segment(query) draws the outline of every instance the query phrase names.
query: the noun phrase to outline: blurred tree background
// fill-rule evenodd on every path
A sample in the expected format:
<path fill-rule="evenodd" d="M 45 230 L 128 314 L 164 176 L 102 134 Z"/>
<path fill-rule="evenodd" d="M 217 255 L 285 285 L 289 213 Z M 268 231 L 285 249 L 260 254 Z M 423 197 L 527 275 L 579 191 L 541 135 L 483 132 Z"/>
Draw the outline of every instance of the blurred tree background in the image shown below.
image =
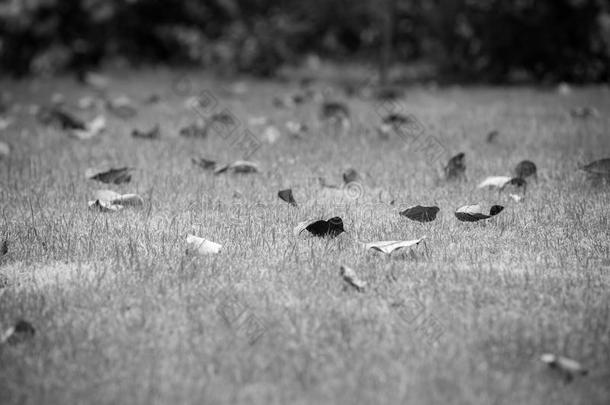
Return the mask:
<path fill-rule="evenodd" d="M 271 76 L 282 66 L 300 63 L 306 55 L 312 54 L 337 61 L 378 60 L 391 29 L 391 54 L 394 62 L 408 64 L 422 61 L 434 67 L 435 77 L 461 81 L 508 82 L 521 78 L 539 82 L 597 82 L 610 80 L 610 1 L 604 0 L 221 0 L 0 0 L 0 71 L 11 75 L 50 74 L 67 70 L 83 72 L 109 60 L 124 60 L 136 66 L 161 63 L 181 65 L 190 64 L 226 72 Z"/>

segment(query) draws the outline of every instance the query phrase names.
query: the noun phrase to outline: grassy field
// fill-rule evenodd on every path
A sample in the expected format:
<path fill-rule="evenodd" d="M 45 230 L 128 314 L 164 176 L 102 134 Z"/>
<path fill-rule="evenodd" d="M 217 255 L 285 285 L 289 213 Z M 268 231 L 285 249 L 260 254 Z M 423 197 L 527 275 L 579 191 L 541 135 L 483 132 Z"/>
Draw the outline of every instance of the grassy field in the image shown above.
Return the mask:
<path fill-rule="evenodd" d="M 295 93 L 299 85 L 288 82 L 246 82 L 247 92 L 239 97 L 225 90 L 232 83 L 190 73 L 185 76 L 164 71 L 111 74 L 110 95 L 128 94 L 139 106 L 136 118 L 125 120 L 108 115 L 107 132 L 89 141 L 78 140 L 57 129 L 42 126 L 26 112 L 29 104 L 48 104 L 52 94 L 60 91 L 71 105 L 92 90 L 63 79 L 1 83 L 22 107 L 0 139 L 12 145 L 11 155 L 0 160 L 2 236 L 9 240 L 9 253 L 0 258 L 0 271 L 9 282 L 0 292 L 0 324 L 4 330 L 19 318 L 30 320 L 38 333 L 26 344 L 0 346 L 0 403 L 169 403 L 242 404 L 305 403 L 607 404 L 610 398 L 610 187 L 591 184 L 577 166 L 610 155 L 610 92 L 607 87 L 575 89 L 565 97 L 555 91 L 529 88 L 408 88 L 401 104 L 426 127 L 426 135 L 443 147 L 440 159 L 398 136 L 380 139 L 375 129 L 380 120 L 373 100 L 335 95 L 351 108 L 351 129 L 343 134 L 318 121 L 319 104 L 314 101 L 286 110 L 272 106 L 272 97 Z M 261 163 L 261 173 L 215 175 L 192 164 L 191 158 L 204 157 L 225 161 L 240 159 L 244 151 L 215 133 L 202 140 L 178 136 L 179 129 L 198 117 L 184 100 L 204 90 L 216 98 L 215 112 L 228 109 L 261 140 L 260 148 L 248 159 Z M 538 164 L 539 182 L 530 182 L 524 202 L 516 203 L 503 193 L 475 189 L 487 175 L 506 175 L 524 158 Z M 146 204 L 116 213 L 98 213 L 86 208 L 94 189 L 140 193 Z M 293 237 L 292 228 L 301 220 L 342 216 L 347 232 L 334 239 Z M 537 360 L 546 351 L 577 359 L 591 371 L 568 384 Z M 85 169 L 101 164 L 136 167 L 131 183 L 113 187 L 84 178 Z M 497 217 L 478 223 L 458 222 L 453 213 L 459 206 L 480 202 L 506 206 Z M 363 249 L 361 242 L 424 237 L 426 241 L 414 249 L 387 255 Z M 188 232 L 223 244 L 221 254 L 201 257 L 185 254 Z M 467 181 L 448 183 L 441 178 L 443 164 L 458 151 L 466 153 Z M 356 195 L 320 187 L 318 177 L 340 185 L 342 172 L 351 166 L 363 175 Z M 434 204 L 442 208 L 436 221 L 426 224 L 411 221 L 398 214 L 405 206 Z M 343 263 L 355 269 L 370 287 L 362 293 L 344 288 L 338 269 Z M 284 134 L 271 144 L 250 118 L 268 116 Z M 299 140 L 287 135 L 283 125 L 290 119 L 308 123 L 311 132 Z M 132 139 L 131 130 L 161 124 L 161 140 Z M 585 120 L 569 117 L 571 106 L 596 106 L 602 116 Z M 277 190 L 292 187 L 299 206 L 295 208 L 277 199 Z M 148 106 L 139 103 L 153 92 L 161 95 L 161 102 Z M 487 132 L 499 130 L 496 143 L 486 143 Z"/>

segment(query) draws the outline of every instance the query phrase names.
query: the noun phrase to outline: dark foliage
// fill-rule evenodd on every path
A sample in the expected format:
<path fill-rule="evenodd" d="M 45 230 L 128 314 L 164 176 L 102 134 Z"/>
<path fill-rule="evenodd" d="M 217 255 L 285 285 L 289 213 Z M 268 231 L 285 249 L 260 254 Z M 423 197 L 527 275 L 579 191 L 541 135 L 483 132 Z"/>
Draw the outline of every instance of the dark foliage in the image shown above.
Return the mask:
<path fill-rule="evenodd" d="M 355 2 L 344 0 L 255 0 L 166 0 L 107 1 L 103 0 L 41 0 L 24 2 L 16 1 L 0 5 L 0 69 L 18 75 L 30 73 L 52 73 L 63 68 L 82 72 L 109 58 L 125 58 L 136 64 L 150 62 L 191 63 L 214 68 L 226 73 L 247 72 L 265 76 L 273 75 L 281 65 L 297 62 L 309 52 L 336 59 L 367 57 L 377 61 L 386 23 L 386 10 L 394 10 L 391 20 L 394 33 L 392 54 L 395 61 L 407 62 L 421 59 L 431 61 L 443 77 L 490 81 L 503 81 L 524 78 L 539 81 L 602 81 L 610 79 L 610 6 L 606 0 L 446 0 L 440 1 L 418 0 L 370 0 Z"/>

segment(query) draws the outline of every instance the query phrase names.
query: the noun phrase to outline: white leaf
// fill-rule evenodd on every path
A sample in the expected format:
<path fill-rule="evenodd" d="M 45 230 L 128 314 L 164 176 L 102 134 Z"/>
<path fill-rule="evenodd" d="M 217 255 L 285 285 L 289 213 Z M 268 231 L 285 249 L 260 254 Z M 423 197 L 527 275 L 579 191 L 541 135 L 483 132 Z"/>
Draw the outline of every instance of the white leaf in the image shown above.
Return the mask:
<path fill-rule="evenodd" d="M 110 202 L 102 200 L 93 200 L 88 202 L 89 209 L 95 210 L 96 209 L 102 212 L 116 212 L 122 209 L 123 209 L 123 205 L 113 204 Z"/>
<path fill-rule="evenodd" d="M 363 292 L 367 286 L 367 282 L 364 281 L 359 278 L 356 273 L 352 268 L 342 265 L 340 269 L 340 274 L 345 282 L 350 286 L 354 288 L 359 292 Z"/>
<path fill-rule="evenodd" d="M 511 181 L 512 177 L 508 176 L 492 176 L 488 177 L 477 186 L 477 188 L 493 187 L 497 188 L 501 188 Z"/>
<path fill-rule="evenodd" d="M 89 123 L 86 130 L 74 130 L 70 133 L 75 137 L 82 140 L 90 139 L 98 135 L 103 132 L 106 126 L 106 120 L 104 115 L 98 116 Z"/>
<path fill-rule="evenodd" d="M 263 140 L 264 140 L 269 143 L 272 144 L 278 141 L 281 136 L 280 132 L 275 126 L 271 125 L 267 126 L 263 132 L 262 136 Z"/>
<path fill-rule="evenodd" d="M 293 234 L 295 237 L 300 235 L 302 232 L 306 230 L 307 226 L 308 226 L 313 222 L 316 220 L 307 220 L 305 221 L 299 222 L 293 229 Z"/>
<path fill-rule="evenodd" d="M 200 255 L 219 254 L 222 248 L 222 245 L 194 235 L 188 234 L 186 239 L 187 245 L 187 252 L 191 254 Z"/>
<path fill-rule="evenodd" d="M 580 363 L 572 359 L 557 355 L 549 353 L 544 353 L 540 358 L 541 361 L 549 366 L 549 367 L 557 369 L 565 374 L 567 378 L 571 379 L 575 375 L 586 375 L 588 372 Z"/>
<path fill-rule="evenodd" d="M 386 254 L 390 254 L 394 251 L 398 249 L 411 247 L 417 245 L 426 238 L 425 236 L 419 239 L 406 241 L 382 241 L 372 242 L 365 244 L 366 250 L 371 249 L 379 251 Z"/>
<path fill-rule="evenodd" d="M 517 194 L 509 194 L 510 198 L 511 198 L 516 202 L 518 203 L 523 201 L 524 198 L 525 197 Z"/>
<path fill-rule="evenodd" d="M 136 194 L 124 194 L 122 195 L 114 191 L 110 190 L 105 190 L 96 190 L 93 195 L 94 197 L 94 201 L 98 200 L 109 205 L 132 206 L 140 206 L 144 203 L 143 198 Z"/>

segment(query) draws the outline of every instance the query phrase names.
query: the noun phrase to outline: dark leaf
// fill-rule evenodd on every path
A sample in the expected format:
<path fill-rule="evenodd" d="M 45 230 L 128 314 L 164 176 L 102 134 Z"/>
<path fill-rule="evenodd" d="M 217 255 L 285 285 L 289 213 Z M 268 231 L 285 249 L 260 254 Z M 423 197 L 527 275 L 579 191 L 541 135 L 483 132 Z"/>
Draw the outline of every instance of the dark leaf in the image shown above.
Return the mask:
<path fill-rule="evenodd" d="M 321 117 L 324 119 L 345 119 L 349 118 L 349 111 L 348 107 L 344 104 L 339 102 L 323 102 L 321 109 Z"/>
<path fill-rule="evenodd" d="M 326 236 L 331 237 L 335 237 L 344 232 L 343 223 L 342 219 L 339 217 L 334 217 L 328 220 L 319 220 L 312 223 L 308 225 L 305 229 L 315 236 L 325 237 Z"/>
<path fill-rule="evenodd" d="M 85 122 L 72 114 L 58 107 L 53 107 L 49 109 L 43 107 L 38 114 L 38 118 L 40 122 L 46 125 L 54 124 L 58 125 L 61 129 L 72 130 L 86 130 L 87 126 Z"/>
<path fill-rule="evenodd" d="M 606 158 L 604 159 L 598 160 L 581 167 L 580 169 L 592 174 L 605 176 L 610 175 L 610 158 Z"/>
<path fill-rule="evenodd" d="M 150 129 L 146 131 L 146 130 L 143 131 L 138 129 L 134 129 L 132 132 L 132 137 L 136 138 L 153 140 L 154 139 L 158 139 L 160 136 L 160 127 L 157 123 L 155 126 Z"/>
<path fill-rule="evenodd" d="M 204 169 L 209 170 L 214 170 L 216 166 L 217 162 L 203 158 L 192 158 L 192 163 Z"/>
<path fill-rule="evenodd" d="M 180 129 L 179 135 L 186 137 L 194 137 L 205 138 L 207 135 L 207 131 L 206 126 L 200 123 L 194 123 Z"/>
<path fill-rule="evenodd" d="M 0 247 L 0 256 L 3 256 L 7 254 L 8 252 L 8 240 L 6 239 L 4 239 Z"/>
<path fill-rule="evenodd" d="M 19 320 L 15 325 L 7 330 L 0 339 L 0 344 L 5 342 L 11 345 L 14 345 L 22 343 L 32 338 L 35 334 L 35 330 L 33 326 L 28 322 L 24 320 Z"/>
<path fill-rule="evenodd" d="M 519 162 L 515 168 L 516 177 L 524 179 L 531 176 L 537 177 L 537 168 L 535 164 L 531 161 L 527 160 L 522 160 L 524 161 Z"/>
<path fill-rule="evenodd" d="M 86 173 L 86 177 L 90 179 L 96 180 L 108 184 L 117 184 L 127 183 L 131 181 L 131 176 L 130 172 L 134 169 L 126 167 L 121 168 L 112 168 L 108 170 L 102 172 L 98 172 L 94 170 L 88 169 Z"/>
<path fill-rule="evenodd" d="M 293 196 L 292 190 L 290 189 L 286 189 L 284 190 L 280 190 L 278 193 L 278 197 L 282 200 L 290 204 L 290 205 L 297 206 L 297 204 Z"/>
<path fill-rule="evenodd" d="M 412 220 L 420 222 L 430 222 L 436 219 L 437 214 L 440 210 L 440 208 L 435 206 L 431 206 L 427 207 L 418 205 L 416 206 L 410 207 L 399 214 Z"/>
<path fill-rule="evenodd" d="M 343 175 L 343 179 L 345 184 L 361 180 L 360 179 L 360 175 L 355 169 L 351 168 L 344 172 Z"/>
<path fill-rule="evenodd" d="M 446 179 L 451 180 L 459 178 L 464 176 L 466 168 L 464 160 L 466 154 L 460 153 L 453 157 L 449 160 L 447 165 L 444 169 Z"/>
<path fill-rule="evenodd" d="M 491 130 L 487 135 L 486 140 L 488 143 L 492 143 L 496 141 L 496 140 L 499 135 L 499 131 L 495 130 Z"/>

